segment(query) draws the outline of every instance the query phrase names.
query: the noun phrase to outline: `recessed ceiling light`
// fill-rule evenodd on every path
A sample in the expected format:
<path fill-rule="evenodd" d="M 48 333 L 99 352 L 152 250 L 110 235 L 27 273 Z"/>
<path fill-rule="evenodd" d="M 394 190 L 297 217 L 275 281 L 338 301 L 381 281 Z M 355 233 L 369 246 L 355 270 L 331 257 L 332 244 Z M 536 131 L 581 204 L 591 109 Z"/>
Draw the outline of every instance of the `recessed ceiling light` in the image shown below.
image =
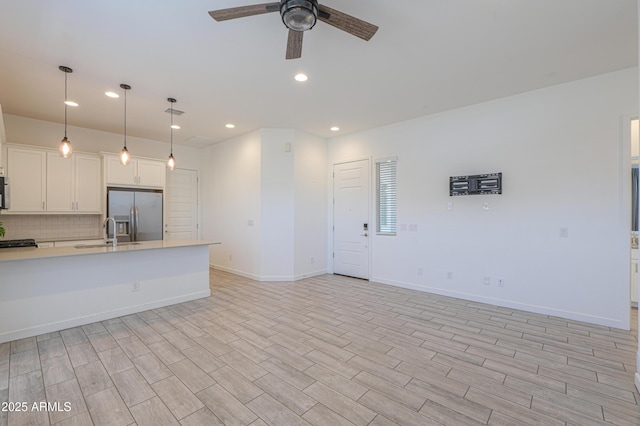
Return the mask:
<path fill-rule="evenodd" d="M 307 75 L 303 73 L 300 73 L 295 76 L 295 80 L 299 82 L 304 82 L 308 80 L 308 76 Z"/>
<path fill-rule="evenodd" d="M 67 100 L 63 102 L 65 103 L 65 104 L 69 106 L 76 107 L 78 106 L 78 103 L 75 102 L 70 100 Z"/>
<path fill-rule="evenodd" d="M 340 130 L 340 128 L 336 126 L 333 127 L 332 126 L 330 130 L 334 132 L 336 132 Z"/>
<path fill-rule="evenodd" d="M 231 123 L 229 123 L 225 125 L 226 128 L 231 129 L 235 128 L 235 125 Z"/>
<path fill-rule="evenodd" d="M 119 98 L 119 94 L 116 93 L 111 91 L 107 91 L 106 93 L 105 91 L 105 95 L 112 98 Z"/>
<path fill-rule="evenodd" d="M 182 128 L 178 125 L 174 124 L 170 126 L 172 129 L 177 129 L 175 130 Z"/>

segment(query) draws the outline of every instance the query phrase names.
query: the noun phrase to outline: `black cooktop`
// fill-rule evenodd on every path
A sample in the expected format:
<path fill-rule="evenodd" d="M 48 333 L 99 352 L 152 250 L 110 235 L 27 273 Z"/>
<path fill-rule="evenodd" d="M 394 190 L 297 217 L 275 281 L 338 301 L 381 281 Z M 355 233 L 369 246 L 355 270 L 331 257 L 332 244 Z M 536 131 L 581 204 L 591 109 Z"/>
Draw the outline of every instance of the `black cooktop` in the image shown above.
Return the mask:
<path fill-rule="evenodd" d="M 18 240 L 0 240 L 0 248 L 7 248 L 28 247 L 38 247 L 34 239 L 20 239 Z"/>

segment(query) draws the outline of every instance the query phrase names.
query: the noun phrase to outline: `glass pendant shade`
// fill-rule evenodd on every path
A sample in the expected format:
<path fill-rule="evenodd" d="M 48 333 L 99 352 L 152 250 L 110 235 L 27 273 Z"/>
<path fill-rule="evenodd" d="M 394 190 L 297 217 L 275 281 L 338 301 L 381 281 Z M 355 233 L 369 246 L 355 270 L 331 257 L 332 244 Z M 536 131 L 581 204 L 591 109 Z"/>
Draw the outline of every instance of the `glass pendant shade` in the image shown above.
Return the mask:
<path fill-rule="evenodd" d="M 175 159 L 172 153 L 170 155 L 168 158 L 167 165 L 167 169 L 171 171 L 172 171 L 175 169 L 176 163 Z"/>
<path fill-rule="evenodd" d="M 120 154 L 120 163 L 123 165 L 128 165 L 130 161 L 131 158 L 128 149 L 125 147 L 124 146 Z"/>
<path fill-rule="evenodd" d="M 59 154 L 60 156 L 64 158 L 68 158 L 71 156 L 72 152 L 72 147 L 71 143 L 66 136 L 61 140 L 61 141 L 58 148 Z"/>

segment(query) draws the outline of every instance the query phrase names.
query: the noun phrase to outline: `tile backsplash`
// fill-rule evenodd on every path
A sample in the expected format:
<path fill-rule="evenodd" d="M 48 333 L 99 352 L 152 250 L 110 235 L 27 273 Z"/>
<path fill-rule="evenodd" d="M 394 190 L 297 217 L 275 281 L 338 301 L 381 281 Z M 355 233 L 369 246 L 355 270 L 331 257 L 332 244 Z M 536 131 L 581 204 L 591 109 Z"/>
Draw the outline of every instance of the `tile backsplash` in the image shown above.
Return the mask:
<path fill-rule="evenodd" d="M 6 231 L 5 239 L 17 239 L 32 238 L 38 241 L 49 241 L 60 239 L 93 237 L 98 238 L 102 238 L 102 230 L 101 215 L 0 215 L 0 219 Z"/>

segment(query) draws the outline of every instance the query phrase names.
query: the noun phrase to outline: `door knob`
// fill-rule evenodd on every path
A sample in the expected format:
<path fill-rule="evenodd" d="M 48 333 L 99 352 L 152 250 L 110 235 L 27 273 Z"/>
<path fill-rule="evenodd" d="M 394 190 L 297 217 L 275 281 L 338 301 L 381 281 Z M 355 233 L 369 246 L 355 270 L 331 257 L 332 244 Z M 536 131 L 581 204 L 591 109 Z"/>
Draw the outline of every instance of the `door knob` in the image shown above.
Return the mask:
<path fill-rule="evenodd" d="M 360 235 L 363 236 L 367 237 L 368 235 L 368 233 L 365 233 Z"/>

